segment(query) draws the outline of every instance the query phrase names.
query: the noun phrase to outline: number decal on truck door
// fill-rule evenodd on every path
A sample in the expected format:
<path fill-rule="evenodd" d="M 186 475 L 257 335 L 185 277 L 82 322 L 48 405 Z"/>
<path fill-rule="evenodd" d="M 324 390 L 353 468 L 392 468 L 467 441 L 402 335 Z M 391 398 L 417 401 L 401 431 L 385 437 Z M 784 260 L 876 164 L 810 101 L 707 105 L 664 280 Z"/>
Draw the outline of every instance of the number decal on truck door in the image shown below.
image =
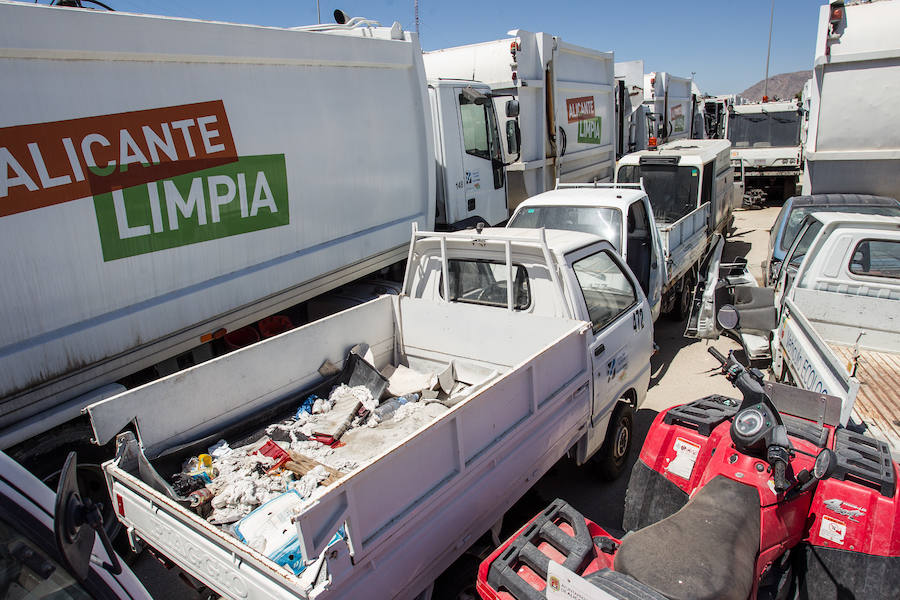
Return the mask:
<path fill-rule="evenodd" d="M 632 322 L 634 331 L 641 331 L 644 327 L 644 317 L 643 310 L 644 309 L 640 308 L 634 312 L 632 316 Z"/>

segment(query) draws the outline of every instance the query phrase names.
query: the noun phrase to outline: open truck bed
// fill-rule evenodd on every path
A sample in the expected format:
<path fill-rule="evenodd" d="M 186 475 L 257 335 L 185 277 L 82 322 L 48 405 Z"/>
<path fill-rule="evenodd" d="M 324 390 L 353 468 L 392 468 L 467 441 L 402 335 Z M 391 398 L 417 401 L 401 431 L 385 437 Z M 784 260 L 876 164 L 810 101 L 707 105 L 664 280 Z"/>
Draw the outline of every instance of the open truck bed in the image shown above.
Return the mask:
<path fill-rule="evenodd" d="M 577 321 L 498 311 L 490 308 L 387 296 L 87 407 L 97 441 L 104 444 L 133 422 L 139 444 L 128 432 L 121 437 L 117 459 L 103 465 L 120 520 L 136 535 L 222 595 L 238 598 L 377 598 L 410 597 L 420 593 L 476 539 L 502 517 L 503 513 L 583 435 L 590 409 L 589 385 L 591 370 L 585 352 L 587 325 Z M 474 384 L 471 395 L 429 423 L 302 502 L 295 518 L 304 556 L 314 558 L 299 577 L 191 512 L 155 487 L 152 462 L 172 450 L 209 437 L 296 398 L 322 381 L 317 370 L 325 358 L 341 366 L 349 348 L 363 340 L 372 347 L 377 368 L 400 362 L 422 369 L 453 364 L 458 379 Z M 347 540 L 325 548 L 343 525 Z"/>

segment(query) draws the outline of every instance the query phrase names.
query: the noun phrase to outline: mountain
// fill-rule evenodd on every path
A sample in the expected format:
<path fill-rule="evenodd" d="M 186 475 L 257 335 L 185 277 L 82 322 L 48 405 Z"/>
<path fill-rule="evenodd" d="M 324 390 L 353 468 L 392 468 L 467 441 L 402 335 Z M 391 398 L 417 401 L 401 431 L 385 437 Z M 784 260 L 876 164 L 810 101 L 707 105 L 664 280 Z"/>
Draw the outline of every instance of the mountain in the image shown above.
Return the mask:
<path fill-rule="evenodd" d="M 768 95 L 770 99 L 791 99 L 802 91 L 803 86 L 808 79 L 812 77 L 811 71 L 797 71 L 799 72 L 785 73 L 776 75 L 769 77 L 768 84 Z M 761 80 L 739 94 L 746 100 L 753 101 L 761 101 L 763 95 L 765 80 Z"/>

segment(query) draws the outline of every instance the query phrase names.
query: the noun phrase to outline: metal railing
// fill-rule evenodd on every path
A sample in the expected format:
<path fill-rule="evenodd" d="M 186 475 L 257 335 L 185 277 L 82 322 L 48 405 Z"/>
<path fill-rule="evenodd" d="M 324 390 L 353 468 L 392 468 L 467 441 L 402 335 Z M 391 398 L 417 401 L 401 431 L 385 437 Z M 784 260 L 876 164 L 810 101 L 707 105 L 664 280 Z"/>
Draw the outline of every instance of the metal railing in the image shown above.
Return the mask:
<path fill-rule="evenodd" d="M 441 255 L 442 289 L 443 302 L 450 302 L 449 289 L 449 271 L 447 253 L 447 240 L 469 241 L 485 245 L 493 243 L 502 243 L 505 251 L 505 262 L 507 277 L 507 311 L 514 311 L 512 245 L 534 245 L 540 249 L 553 285 L 559 295 L 563 307 L 568 307 L 568 302 L 546 239 L 546 232 L 544 228 L 537 229 L 534 237 L 528 237 L 520 233 L 516 235 L 503 233 L 499 230 L 493 230 L 486 236 L 479 229 L 450 232 L 418 231 L 418 223 L 412 223 L 412 234 L 402 290 L 404 295 L 410 295 L 411 275 L 415 250 L 418 240 L 428 238 L 439 240 Z"/>

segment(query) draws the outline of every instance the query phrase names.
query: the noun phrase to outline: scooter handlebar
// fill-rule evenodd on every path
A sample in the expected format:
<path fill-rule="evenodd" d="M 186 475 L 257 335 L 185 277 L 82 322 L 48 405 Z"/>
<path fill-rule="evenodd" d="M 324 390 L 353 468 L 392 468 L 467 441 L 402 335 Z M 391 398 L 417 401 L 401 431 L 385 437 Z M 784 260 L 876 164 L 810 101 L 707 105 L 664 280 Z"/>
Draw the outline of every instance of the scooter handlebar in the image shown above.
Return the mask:
<path fill-rule="evenodd" d="M 786 477 L 786 464 L 781 461 L 775 461 L 773 468 L 773 477 L 775 490 L 778 492 L 783 492 L 789 489 L 792 486 Z"/>
<path fill-rule="evenodd" d="M 725 365 L 727 361 L 727 357 L 720 353 L 717 349 L 713 347 L 709 347 L 708 350 L 709 354 L 710 354 L 719 361 L 721 365 Z"/>

